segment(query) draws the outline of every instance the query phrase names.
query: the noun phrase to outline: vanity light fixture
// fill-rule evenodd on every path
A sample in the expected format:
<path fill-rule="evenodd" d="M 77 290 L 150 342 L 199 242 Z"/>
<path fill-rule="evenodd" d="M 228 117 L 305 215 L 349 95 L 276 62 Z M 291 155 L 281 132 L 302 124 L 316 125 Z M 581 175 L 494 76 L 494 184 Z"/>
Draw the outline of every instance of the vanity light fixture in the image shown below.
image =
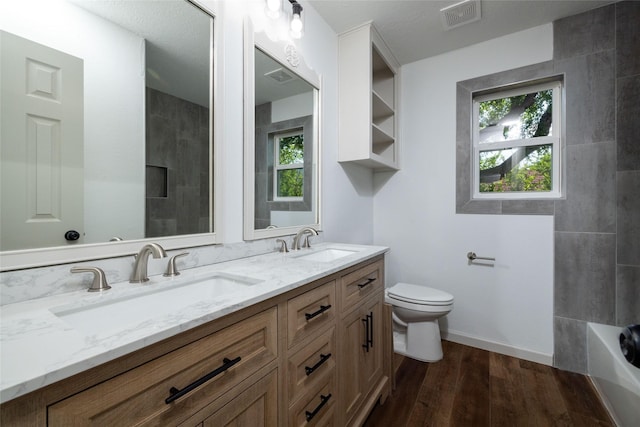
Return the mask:
<path fill-rule="evenodd" d="M 289 0 L 292 6 L 292 14 L 290 24 L 290 33 L 293 38 L 299 39 L 303 36 L 304 26 L 302 18 L 302 13 L 303 7 L 295 0 Z"/>
<path fill-rule="evenodd" d="M 303 6 L 296 0 L 288 0 L 292 7 L 292 12 L 290 22 L 290 36 L 295 39 L 300 39 L 304 32 L 304 24 L 302 16 Z M 282 4 L 283 0 L 265 0 L 265 14 L 272 19 L 276 19 L 280 17 L 282 10 Z"/>

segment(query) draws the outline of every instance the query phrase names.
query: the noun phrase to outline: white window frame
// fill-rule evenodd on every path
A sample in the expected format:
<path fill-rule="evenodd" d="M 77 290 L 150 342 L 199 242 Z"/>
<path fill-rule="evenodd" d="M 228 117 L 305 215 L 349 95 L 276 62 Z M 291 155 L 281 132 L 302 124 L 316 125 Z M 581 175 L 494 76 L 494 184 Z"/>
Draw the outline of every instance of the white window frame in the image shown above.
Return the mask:
<path fill-rule="evenodd" d="M 301 128 L 296 130 L 282 132 L 274 134 L 273 138 L 274 142 L 274 171 L 273 178 L 274 182 L 273 193 L 273 201 L 304 201 L 304 183 L 302 188 L 303 194 L 299 197 L 284 197 L 278 196 L 278 171 L 282 170 L 297 169 L 301 169 L 304 177 L 304 158 L 303 163 L 285 164 L 280 164 L 280 139 L 298 135 L 303 135 L 303 148 L 304 146 L 304 129 Z"/>
<path fill-rule="evenodd" d="M 473 144 L 471 192 L 473 199 L 489 199 L 493 200 L 516 199 L 557 199 L 562 197 L 561 166 L 563 125 L 562 120 L 562 81 L 558 80 L 542 82 L 535 82 L 519 86 L 514 89 L 499 90 L 472 97 L 472 134 Z M 553 135 L 480 144 L 479 107 L 481 102 L 543 91 L 552 89 L 552 113 Z M 552 187 L 551 191 L 491 192 L 480 192 L 480 170 L 479 166 L 480 152 L 491 151 L 513 148 L 543 145 L 552 145 Z"/>

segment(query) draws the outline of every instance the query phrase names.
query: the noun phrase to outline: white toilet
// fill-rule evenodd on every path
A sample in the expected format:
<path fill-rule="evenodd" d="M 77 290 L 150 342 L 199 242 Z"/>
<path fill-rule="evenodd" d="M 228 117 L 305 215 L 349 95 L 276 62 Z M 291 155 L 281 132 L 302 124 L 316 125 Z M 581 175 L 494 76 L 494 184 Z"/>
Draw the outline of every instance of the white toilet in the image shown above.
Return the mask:
<path fill-rule="evenodd" d="M 443 356 L 438 319 L 446 315 L 452 310 L 454 297 L 450 293 L 427 287 L 404 283 L 399 283 L 385 290 L 385 299 L 387 303 L 393 306 L 393 336 L 395 352 L 420 361 L 431 362 L 441 360 Z"/>

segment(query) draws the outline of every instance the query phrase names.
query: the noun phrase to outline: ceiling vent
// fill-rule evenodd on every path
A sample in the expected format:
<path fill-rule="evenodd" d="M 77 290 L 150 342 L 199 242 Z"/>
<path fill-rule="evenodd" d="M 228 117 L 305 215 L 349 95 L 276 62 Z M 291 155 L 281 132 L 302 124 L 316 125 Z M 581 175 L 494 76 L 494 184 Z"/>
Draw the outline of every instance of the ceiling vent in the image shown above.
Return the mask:
<path fill-rule="evenodd" d="M 444 27 L 445 30 L 449 30 L 466 24 L 480 20 L 481 16 L 481 9 L 480 0 L 466 0 L 447 7 L 440 10 Z"/>
<path fill-rule="evenodd" d="M 293 76 L 286 71 L 286 70 L 282 68 L 279 68 L 272 71 L 268 72 L 263 75 L 266 77 L 268 77 L 274 80 L 279 84 L 283 84 L 294 79 L 294 76 Z"/>

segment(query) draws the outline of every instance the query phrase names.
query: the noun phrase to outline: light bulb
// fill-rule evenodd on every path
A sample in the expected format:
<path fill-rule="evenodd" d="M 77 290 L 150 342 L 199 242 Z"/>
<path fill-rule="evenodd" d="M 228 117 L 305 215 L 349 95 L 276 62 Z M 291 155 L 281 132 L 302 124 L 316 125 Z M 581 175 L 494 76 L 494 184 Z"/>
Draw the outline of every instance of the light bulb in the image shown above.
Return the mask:
<path fill-rule="evenodd" d="M 266 0 L 265 12 L 267 16 L 274 19 L 279 17 L 281 12 L 282 6 L 282 0 Z"/>
<path fill-rule="evenodd" d="M 291 22 L 291 30 L 294 32 L 301 32 L 303 25 L 301 18 L 299 14 L 293 14 L 293 16 Z"/>
<path fill-rule="evenodd" d="M 302 37 L 303 23 L 299 14 L 295 13 L 294 13 L 291 20 L 290 25 L 290 31 L 291 37 L 296 38 L 294 39 L 299 39 Z"/>

